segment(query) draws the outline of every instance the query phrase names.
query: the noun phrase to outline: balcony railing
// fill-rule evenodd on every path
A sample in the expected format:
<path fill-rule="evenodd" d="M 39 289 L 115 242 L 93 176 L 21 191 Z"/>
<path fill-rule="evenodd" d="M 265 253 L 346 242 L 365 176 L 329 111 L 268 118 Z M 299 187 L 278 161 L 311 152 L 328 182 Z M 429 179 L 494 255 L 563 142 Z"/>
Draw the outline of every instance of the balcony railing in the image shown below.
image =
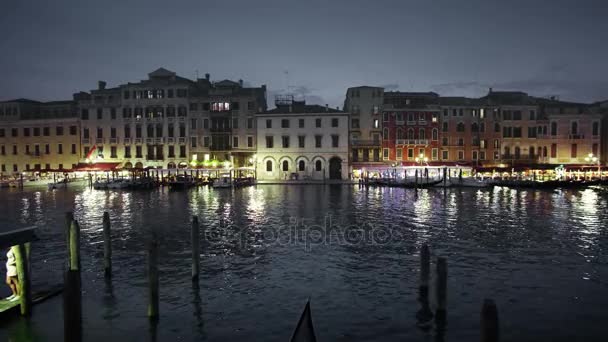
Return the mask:
<path fill-rule="evenodd" d="M 186 143 L 186 139 L 185 137 L 182 137 L 178 138 L 178 143 L 180 144 L 184 144 Z"/>
<path fill-rule="evenodd" d="M 568 138 L 571 140 L 573 140 L 584 139 L 584 135 L 580 134 L 569 134 Z"/>
<path fill-rule="evenodd" d="M 88 144 L 90 143 L 90 139 L 88 138 L 83 138 L 82 143 L 84 144 Z"/>
<path fill-rule="evenodd" d="M 174 144 L 175 142 L 175 138 L 173 137 L 167 137 L 169 138 L 165 138 L 167 139 L 167 143 L 170 144 Z"/>
<path fill-rule="evenodd" d="M 163 138 L 156 138 L 155 141 L 157 144 L 162 144 L 163 142 Z"/>
<path fill-rule="evenodd" d="M 351 141 L 351 145 L 354 146 L 372 146 L 377 147 L 381 145 L 381 141 L 379 140 L 368 140 L 352 139 Z"/>
<path fill-rule="evenodd" d="M 154 138 L 146 138 L 146 144 L 154 144 Z"/>
<path fill-rule="evenodd" d="M 135 138 L 135 144 L 142 144 L 142 140 L 143 142 L 142 138 Z"/>
<path fill-rule="evenodd" d="M 407 123 L 407 125 L 416 125 L 417 123 L 417 121 L 412 121 L 408 120 Z"/>
<path fill-rule="evenodd" d="M 403 120 L 397 120 L 396 123 L 396 125 L 404 125 L 405 123 L 405 121 Z"/>
<path fill-rule="evenodd" d="M 104 143 L 104 139 L 102 138 L 96 138 L 96 144 L 102 144 Z"/>
<path fill-rule="evenodd" d="M 428 145 L 428 139 L 397 139 L 396 141 L 396 145 Z"/>
<path fill-rule="evenodd" d="M 116 138 L 110 138 L 109 140 L 110 144 L 116 144 L 118 141 L 118 139 Z"/>
<path fill-rule="evenodd" d="M 129 145 L 131 142 L 131 138 L 124 138 L 123 140 L 124 144 Z"/>
<path fill-rule="evenodd" d="M 427 121 L 425 120 L 419 120 L 418 123 L 418 125 L 427 125 Z"/>

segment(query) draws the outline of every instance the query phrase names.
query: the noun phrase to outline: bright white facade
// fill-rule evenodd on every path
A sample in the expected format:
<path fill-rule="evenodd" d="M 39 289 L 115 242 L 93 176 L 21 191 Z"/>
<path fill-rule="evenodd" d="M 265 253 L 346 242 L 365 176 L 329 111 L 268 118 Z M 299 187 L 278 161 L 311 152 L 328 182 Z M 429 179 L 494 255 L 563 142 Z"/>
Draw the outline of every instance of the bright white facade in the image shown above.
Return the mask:
<path fill-rule="evenodd" d="M 330 179 L 348 179 L 348 154 L 349 114 L 335 110 L 324 112 L 327 108 L 320 106 L 306 106 L 309 110 L 313 107 L 319 108 L 316 112 L 290 113 L 281 113 L 281 109 L 272 112 L 256 115 L 257 125 L 257 153 L 256 157 L 257 179 L 262 180 L 270 180 L 309 179 L 317 180 Z"/>

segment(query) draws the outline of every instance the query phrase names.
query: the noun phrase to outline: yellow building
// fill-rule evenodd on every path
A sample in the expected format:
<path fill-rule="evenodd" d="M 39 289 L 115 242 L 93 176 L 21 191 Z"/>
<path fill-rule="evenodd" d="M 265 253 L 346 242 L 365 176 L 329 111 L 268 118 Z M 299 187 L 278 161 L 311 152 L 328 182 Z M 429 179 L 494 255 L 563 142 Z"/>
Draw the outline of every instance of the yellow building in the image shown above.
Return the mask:
<path fill-rule="evenodd" d="M 0 102 L 0 174 L 4 177 L 14 176 L 22 172 L 31 173 L 48 170 L 70 169 L 78 163 L 80 149 L 79 124 L 75 103 L 71 101 L 40 102 L 24 99 L 19 99 L 10 101 Z"/>

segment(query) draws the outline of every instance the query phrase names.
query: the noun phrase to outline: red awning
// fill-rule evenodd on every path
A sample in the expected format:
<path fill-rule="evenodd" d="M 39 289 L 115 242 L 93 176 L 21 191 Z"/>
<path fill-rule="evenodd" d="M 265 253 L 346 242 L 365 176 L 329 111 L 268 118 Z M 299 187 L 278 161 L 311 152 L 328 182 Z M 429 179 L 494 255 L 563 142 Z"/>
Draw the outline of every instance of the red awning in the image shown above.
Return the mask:
<path fill-rule="evenodd" d="M 115 171 L 120 163 L 118 162 L 102 162 L 100 163 L 79 163 L 76 167 L 71 170 L 75 171 Z"/>

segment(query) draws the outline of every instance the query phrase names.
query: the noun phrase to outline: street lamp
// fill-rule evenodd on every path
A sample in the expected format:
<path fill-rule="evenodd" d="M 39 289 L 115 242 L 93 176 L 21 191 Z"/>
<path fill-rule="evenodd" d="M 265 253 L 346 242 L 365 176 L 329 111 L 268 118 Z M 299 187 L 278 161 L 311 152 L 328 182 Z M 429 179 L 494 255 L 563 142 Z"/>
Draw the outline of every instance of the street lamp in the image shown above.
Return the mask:
<path fill-rule="evenodd" d="M 425 154 L 421 153 L 418 157 L 415 158 L 415 163 L 420 163 L 421 167 L 423 164 L 428 162 L 428 158 L 423 155 Z"/>
<path fill-rule="evenodd" d="M 589 153 L 587 157 L 585 157 L 585 161 L 590 164 L 596 164 L 598 168 L 598 174 L 601 179 L 601 175 L 600 162 L 599 158 L 593 155 L 593 153 Z"/>

